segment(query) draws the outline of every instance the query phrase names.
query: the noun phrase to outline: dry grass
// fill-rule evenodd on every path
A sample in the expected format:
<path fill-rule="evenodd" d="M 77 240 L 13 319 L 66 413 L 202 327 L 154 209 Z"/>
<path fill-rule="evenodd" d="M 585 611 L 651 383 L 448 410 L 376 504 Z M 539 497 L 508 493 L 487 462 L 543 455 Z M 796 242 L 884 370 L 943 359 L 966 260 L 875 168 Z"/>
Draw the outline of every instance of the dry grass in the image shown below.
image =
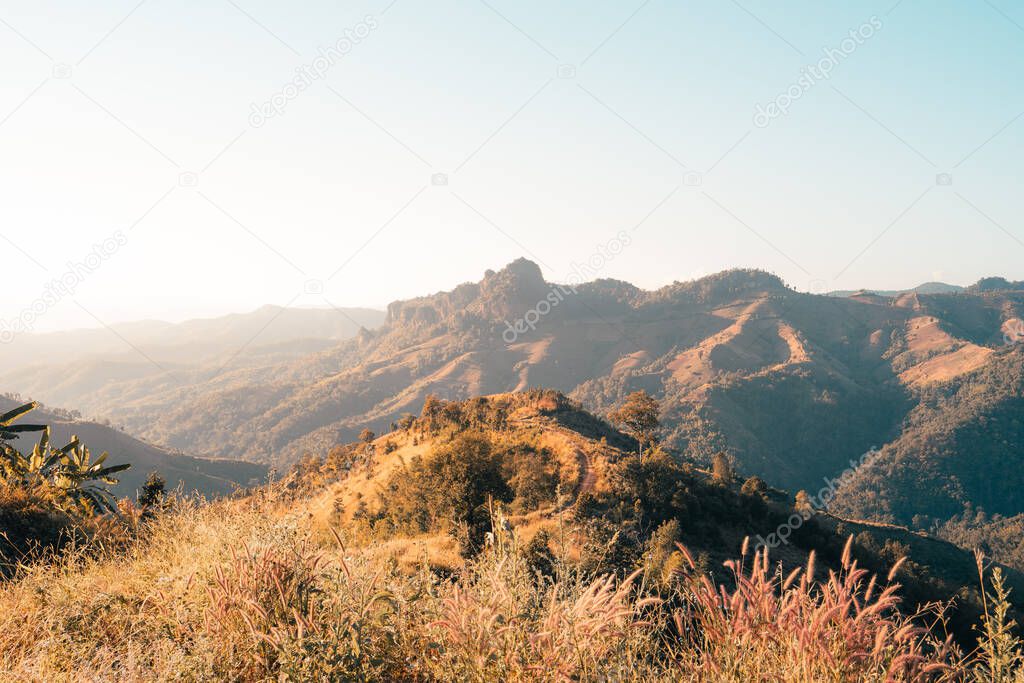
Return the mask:
<path fill-rule="evenodd" d="M 991 630 L 1000 640 L 992 652 L 967 661 L 896 611 L 897 587 L 878 582 L 846 558 L 841 569 L 815 581 L 813 567 L 783 578 L 762 554 L 732 564 L 735 585 L 719 586 L 695 571 L 681 548 L 680 574 L 673 590 L 654 595 L 642 575 L 585 577 L 562 565 L 557 580 L 542 580 L 528 569 L 513 532 L 501 532 L 493 547 L 450 579 L 443 579 L 425 565 L 413 569 L 370 549 L 350 549 L 333 533 L 326 540 L 311 524 L 308 509 L 265 491 L 244 500 L 187 506 L 143 524 L 140 541 L 118 550 L 72 550 L 52 562 L 35 564 L 16 580 L 0 586 L 0 681 L 303 681 L 314 680 L 463 681 L 839 681 L 962 680 L 977 673 L 979 680 L 1011 681 L 1020 653 L 1007 625 Z M 984 659 L 1015 663 L 998 677 L 982 677 Z"/>
<path fill-rule="evenodd" d="M 828 572 L 827 580 L 815 582 L 813 553 L 805 570 L 796 569 L 785 577 L 772 571 L 765 548 L 754 553 L 749 571 L 745 571 L 740 560 L 726 563 L 734 573 L 736 586 L 732 591 L 712 584 L 705 575 L 688 580 L 692 597 L 685 608 L 676 613 L 677 630 L 691 635 L 697 665 L 711 672 L 719 681 L 846 681 L 937 680 L 951 671 L 950 641 L 936 642 L 927 631 L 897 612 L 899 585 L 891 584 L 883 587 L 850 557 L 852 536 L 843 555 L 841 570 Z M 695 565 L 684 548 L 680 547 L 691 571 Z M 890 582 L 898 566 L 889 575 Z"/>

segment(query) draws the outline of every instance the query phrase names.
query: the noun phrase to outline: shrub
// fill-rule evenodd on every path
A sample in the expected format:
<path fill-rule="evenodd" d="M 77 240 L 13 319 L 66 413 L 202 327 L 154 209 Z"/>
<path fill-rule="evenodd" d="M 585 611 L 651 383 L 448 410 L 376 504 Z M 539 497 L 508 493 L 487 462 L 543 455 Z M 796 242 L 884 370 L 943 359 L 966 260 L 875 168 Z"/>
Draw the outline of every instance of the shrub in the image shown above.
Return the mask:
<path fill-rule="evenodd" d="M 51 501 L 59 510 L 71 514 L 88 516 L 104 512 L 117 513 L 115 497 L 101 484 L 114 485 L 119 481 L 112 475 L 130 468 L 129 464 L 103 466 L 108 454 L 103 452 L 94 462 L 89 450 L 75 437 L 62 448 L 52 448 L 49 427 L 44 425 L 14 425 L 15 420 L 39 406 L 33 402 L 0 415 L 0 483 L 38 493 L 40 498 Z M 28 456 L 10 444 L 11 439 L 28 432 L 41 432 L 40 439 Z"/>
<path fill-rule="evenodd" d="M 501 473 L 501 459 L 487 438 L 480 434 L 468 433 L 460 436 L 435 450 L 428 459 L 418 458 L 408 468 L 391 479 L 387 506 L 384 510 L 384 522 L 396 530 L 412 534 L 430 531 L 438 531 L 457 534 L 466 546 L 466 553 L 480 547 L 488 527 L 488 518 L 484 505 L 491 498 L 508 502 L 513 495 Z"/>
<path fill-rule="evenodd" d="M 166 497 L 166 480 L 156 471 L 150 473 L 140 489 L 137 498 L 137 502 L 143 509 L 151 512 L 163 508 Z"/>
<path fill-rule="evenodd" d="M 658 527 L 648 540 L 644 557 L 644 568 L 649 579 L 656 585 L 666 586 L 671 583 L 682 567 L 682 554 L 676 547 L 681 538 L 678 520 L 669 520 Z"/>
<path fill-rule="evenodd" d="M 525 512 L 535 509 L 544 503 L 554 502 L 560 482 L 560 477 L 557 460 L 548 448 L 537 450 L 526 444 L 517 444 L 499 452 L 502 462 L 502 474 L 514 495 L 513 509 L 518 512 Z"/>
<path fill-rule="evenodd" d="M 8 578 L 34 559 L 41 551 L 58 548 L 61 544 L 75 538 L 75 524 L 73 519 L 55 507 L 51 501 L 21 487 L 0 483 L 0 579 Z"/>
<path fill-rule="evenodd" d="M 977 682 L 1000 683 L 1019 683 L 1024 680 L 1024 648 L 1021 641 L 1013 632 L 1017 624 L 1007 617 L 1010 610 L 1009 590 L 1006 586 L 1001 568 L 997 567 L 993 570 L 991 582 L 993 592 L 988 594 L 985 584 L 984 555 L 978 550 L 975 554 L 984 602 L 984 616 L 980 629 L 981 635 L 975 654 L 972 670 L 973 677 Z"/>
<path fill-rule="evenodd" d="M 546 529 L 540 529 L 523 549 L 523 557 L 530 570 L 545 577 L 554 577 L 556 560 L 551 550 L 551 535 Z"/>

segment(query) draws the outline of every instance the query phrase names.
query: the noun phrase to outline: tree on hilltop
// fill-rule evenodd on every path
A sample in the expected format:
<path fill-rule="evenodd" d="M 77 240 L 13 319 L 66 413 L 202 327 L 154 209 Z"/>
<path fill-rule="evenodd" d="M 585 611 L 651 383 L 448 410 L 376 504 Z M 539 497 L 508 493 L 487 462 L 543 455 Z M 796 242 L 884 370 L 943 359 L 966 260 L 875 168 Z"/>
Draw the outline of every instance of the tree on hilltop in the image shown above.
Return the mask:
<path fill-rule="evenodd" d="M 636 438 L 639 443 L 641 460 L 643 456 L 644 446 L 653 444 L 656 439 L 656 434 L 660 424 L 659 420 L 660 406 L 657 400 L 650 396 L 646 391 L 641 390 L 629 394 L 623 404 L 609 414 L 609 418 Z"/>

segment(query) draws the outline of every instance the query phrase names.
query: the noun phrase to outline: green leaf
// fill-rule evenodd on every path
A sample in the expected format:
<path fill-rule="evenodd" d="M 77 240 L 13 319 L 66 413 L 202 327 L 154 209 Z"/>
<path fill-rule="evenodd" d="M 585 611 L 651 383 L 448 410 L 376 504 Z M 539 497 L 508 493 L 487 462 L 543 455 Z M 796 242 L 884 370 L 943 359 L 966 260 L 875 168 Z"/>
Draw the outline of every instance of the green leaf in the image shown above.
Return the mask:
<path fill-rule="evenodd" d="M 72 441 L 57 451 L 61 455 L 66 455 L 81 444 L 75 436 Z"/>
<path fill-rule="evenodd" d="M 124 471 L 130 468 L 132 464 L 122 464 L 103 468 L 91 473 L 91 476 L 98 478 L 104 477 L 119 472 Z"/>
<path fill-rule="evenodd" d="M 17 434 L 15 433 L 34 432 L 43 431 L 47 429 L 47 425 L 39 425 L 34 424 L 30 425 L 23 425 L 3 426 L 0 430 L 6 433 Z"/>
<path fill-rule="evenodd" d="M 23 415 L 33 410 L 38 407 L 38 403 L 33 401 L 0 415 L 0 425 L 5 427 L 9 424 Z"/>

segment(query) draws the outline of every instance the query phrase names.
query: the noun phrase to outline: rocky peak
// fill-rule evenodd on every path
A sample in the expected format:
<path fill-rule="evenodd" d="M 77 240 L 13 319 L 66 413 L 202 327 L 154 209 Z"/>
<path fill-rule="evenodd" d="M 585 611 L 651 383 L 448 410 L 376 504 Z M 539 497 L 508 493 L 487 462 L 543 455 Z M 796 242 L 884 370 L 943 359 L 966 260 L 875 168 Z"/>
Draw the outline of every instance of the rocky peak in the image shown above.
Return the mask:
<path fill-rule="evenodd" d="M 486 318 L 504 318 L 525 313 L 547 295 L 550 287 L 545 281 L 538 264 L 521 257 L 497 272 L 488 272 L 480 284 L 478 297 L 471 307 L 478 314 Z"/>
<path fill-rule="evenodd" d="M 409 325 L 431 325 L 465 319 L 465 314 L 486 320 L 499 321 L 520 316 L 548 295 L 551 286 L 545 282 L 538 264 L 521 257 L 498 271 L 488 270 L 480 282 L 462 284 L 452 290 L 410 300 L 393 302 L 388 307 L 388 322 Z"/>

